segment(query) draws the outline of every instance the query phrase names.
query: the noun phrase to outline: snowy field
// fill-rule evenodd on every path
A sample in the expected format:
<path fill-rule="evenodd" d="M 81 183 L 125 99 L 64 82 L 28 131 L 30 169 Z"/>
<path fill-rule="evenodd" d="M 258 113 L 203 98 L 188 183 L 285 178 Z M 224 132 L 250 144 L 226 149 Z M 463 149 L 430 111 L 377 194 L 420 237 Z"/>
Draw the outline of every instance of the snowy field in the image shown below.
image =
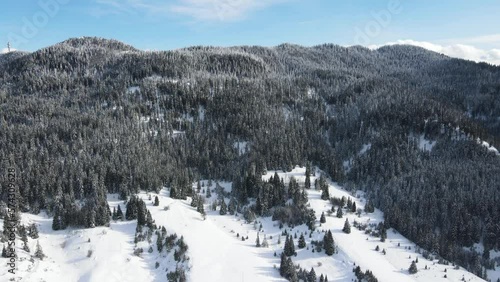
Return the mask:
<path fill-rule="evenodd" d="M 320 199 L 321 191 L 308 190 L 309 202 L 317 216 L 316 230 L 310 235 L 305 225 L 280 229 L 278 222 L 273 222 L 270 217 L 257 219 L 255 223 L 246 223 L 241 215 L 219 215 L 219 211 L 211 211 L 211 203 L 216 200 L 215 180 L 210 188 L 214 190 L 211 198 L 206 199 L 205 210 L 208 216 L 204 219 L 190 204 L 191 200 L 174 200 L 168 197 L 169 191 L 165 188 L 158 194 L 160 206 L 153 206 L 154 193 L 141 193 L 140 197 L 145 201 L 157 225 L 165 226 L 168 232 L 183 235 L 188 247 L 189 266 L 188 281 L 229 281 L 285 281 L 279 274 L 280 254 L 283 250 L 285 238 L 281 233 L 286 229 L 289 234 L 298 236 L 294 239 L 297 255 L 291 259 L 307 271 L 314 267 L 317 276 L 327 275 L 329 281 L 353 281 L 355 277 L 352 269 L 359 265 L 363 271 L 370 270 L 381 281 L 484 281 L 461 268 L 457 269 L 451 265 L 442 265 L 424 258 L 416 252 L 416 245 L 390 228 L 385 243 L 353 227 L 350 235 L 342 232 L 346 217 L 352 225 L 355 219 L 358 223 L 377 224 L 383 219 L 383 213 L 377 210 L 370 214 L 344 213 L 344 218 L 337 218 L 334 214 L 326 217 L 326 223 L 319 225 L 320 214 L 331 209 L 331 203 Z M 42 213 L 38 215 L 22 214 L 23 224 L 34 223 L 39 227 L 39 241 L 46 256 L 45 260 L 31 259 L 31 255 L 23 251 L 19 239 L 18 250 L 19 258 L 17 264 L 18 270 L 14 281 L 63 281 L 67 282 L 134 281 L 166 281 L 166 269 L 175 269 L 176 263 L 171 257 L 157 252 L 146 253 L 141 257 L 133 255 L 136 220 L 112 222 L 110 226 L 90 229 L 69 229 L 61 231 L 51 231 L 52 219 Z M 311 240 L 322 240 L 325 230 L 331 230 L 338 250 L 337 254 L 328 257 L 324 252 L 312 252 Z M 329 182 L 330 197 L 350 197 L 361 210 L 366 202 L 362 197 L 356 198 L 334 183 Z M 292 176 L 302 184 L 305 178 L 305 168 L 297 168 L 291 172 L 278 174 L 287 183 Z M 118 203 L 125 212 L 125 204 L 115 195 L 109 195 L 108 200 L 112 210 Z M 0 270 L 0 281 L 8 281 L 12 277 L 3 263 Z M 307 248 L 297 249 L 297 239 L 302 232 L 306 237 Z M 418 259 L 418 273 L 410 276 L 408 269 L 412 261 Z M 262 243 L 264 237 L 270 246 L 258 248 L 254 245 L 258 234 Z M 29 239 L 32 255 L 36 246 L 36 240 Z M 231 183 L 220 182 L 226 191 L 231 190 Z M 489 277 L 496 282 L 498 271 L 489 273 Z M 262 179 L 269 179 L 275 172 L 270 170 Z M 321 171 L 316 171 L 311 183 L 320 175 Z M 149 242 L 140 242 L 140 246 L 148 248 Z M 207 189 L 208 181 L 203 181 L 203 190 Z M 160 266 L 156 269 L 155 262 L 160 262 Z M 241 237 L 248 238 L 242 242 Z M 150 245 L 155 246 L 154 240 Z"/>

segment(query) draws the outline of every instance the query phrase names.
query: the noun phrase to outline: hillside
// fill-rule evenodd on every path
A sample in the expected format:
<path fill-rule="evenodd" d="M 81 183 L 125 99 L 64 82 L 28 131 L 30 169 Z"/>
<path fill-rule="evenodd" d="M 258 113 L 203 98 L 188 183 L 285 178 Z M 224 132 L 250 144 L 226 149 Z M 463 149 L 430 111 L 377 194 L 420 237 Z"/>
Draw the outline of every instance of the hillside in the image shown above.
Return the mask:
<path fill-rule="evenodd" d="M 30 53 L 11 52 L 0 57 L 0 171 L 16 171 L 15 191 L 8 191 L 10 177 L 4 172 L 0 177 L 1 190 L 0 215 L 8 220 L 6 206 L 10 199 L 15 198 L 14 210 L 42 221 L 44 212 L 54 220 L 55 237 L 74 229 L 91 234 L 110 223 L 108 194 L 114 194 L 123 202 L 141 191 L 160 193 L 167 186 L 173 202 L 179 203 L 194 196 L 192 185 L 202 179 L 212 179 L 234 183 L 227 198 L 259 217 L 274 217 L 285 225 L 313 229 L 314 219 L 309 208 L 320 209 L 310 197 L 310 207 L 298 188 L 289 189 L 283 184 L 262 182 L 262 175 L 275 170 L 290 172 L 296 167 L 317 167 L 351 194 L 360 193 L 384 214 L 376 219 L 388 230 L 393 229 L 437 258 L 455 263 L 482 278 L 496 267 L 500 241 L 500 160 L 497 149 L 500 143 L 500 67 L 451 58 L 416 47 L 395 45 L 372 50 L 358 46 L 346 47 L 331 44 L 309 47 L 287 44 L 272 47 L 238 46 L 225 48 L 199 46 L 169 51 L 142 51 L 119 41 L 83 36 Z M 221 226 L 193 223 L 193 228 L 219 234 Z M 361 263 L 361 256 L 345 251 L 345 260 Z M 250 256 L 251 260 L 258 266 L 269 262 Z M 387 265 L 400 269 L 402 265 L 389 261 Z M 183 230 L 174 230 L 190 241 Z M 179 215 L 190 217 L 189 212 L 182 210 Z M 7 244 L 7 234 L 3 234 L 2 243 Z M 200 275 L 194 266 L 191 275 Z M 343 270 L 351 273 L 351 265 Z"/>
<path fill-rule="evenodd" d="M 351 281 L 355 277 L 352 270 L 358 265 L 364 270 L 369 269 L 381 281 L 457 281 L 463 278 L 467 281 L 484 281 L 462 269 L 441 263 L 436 259 L 425 259 L 418 247 L 394 230 L 388 230 L 387 239 L 382 243 L 379 238 L 353 227 L 351 235 L 341 232 L 345 220 L 376 226 L 381 222 L 383 217 L 381 212 L 355 214 L 346 210 L 345 218 L 338 218 L 334 215 L 326 216 L 326 223 L 316 222 L 317 231 L 311 233 L 305 226 L 279 228 L 279 223 L 266 216 L 248 224 L 241 215 L 220 215 L 220 209 L 212 211 L 209 207 L 217 200 L 216 187 L 219 183 L 213 182 L 210 188 L 214 193 L 206 202 L 207 215 L 205 219 L 190 205 L 190 201 L 170 199 L 168 189 L 162 189 L 159 194 L 141 192 L 140 197 L 145 200 L 157 226 L 167 226 L 167 233 L 183 234 L 188 246 L 189 264 L 188 281 L 283 281 L 276 267 L 281 263 L 278 255 L 283 251 L 285 238 L 284 229 L 289 234 L 306 234 L 306 248 L 297 248 L 297 256 L 293 257 L 293 262 L 308 270 L 314 268 L 318 278 L 322 273 L 330 281 Z M 39 228 L 40 241 L 46 256 L 43 260 L 29 260 L 30 256 L 20 250 L 21 257 L 18 275 L 24 281 L 51 281 L 55 280 L 74 281 L 164 281 L 167 270 L 175 269 L 177 263 L 170 257 L 158 254 L 155 241 L 134 244 L 135 221 L 112 221 L 110 226 L 91 229 L 71 229 L 63 231 L 51 231 L 51 219 L 45 214 L 36 215 L 23 214 L 23 224 L 36 224 Z M 310 242 L 323 239 L 324 230 L 332 230 L 337 250 L 333 256 L 327 256 L 323 251 L 313 252 L 314 247 Z M 317 216 L 330 210 L 331 203 L 320 199 L 320 191 L 312 189 L 308 191 L 309 202 Z M 330 196 L 352 198 L 362 210 L 366 201 L 363 197 L 355 198 L 333 182 L 329 184 Z M 277 172 L 287 185 L 292 176 L 303 186 L 305 169 L 297 167 L 289 173 Z M 137 256 L 133 254 L 136 248 L 154 247 L 154 252 Z M 407 272 L 412 260 L 418 260 L 418 273 L 413 276 Z M 124 202 L 115 200 L 119 195 L 108 196 L 110 207 L 116 207 Z M 267 240 L 269 246 L 255 247 L 257 232 L 263 241 Z M 232 183 L 220 183 L 226 192 L 230 192 Z M 152 200 L 157 195 L 159 199 L 160 206 L 155 206 Z M 268 180 L 275 173 L 270 171 L 262 178 Z M 203 190 L 208 189 L 208 181 L 202 181 Z M 155 262 L 162 262 L 156 269 Z M 239 237 L 249 237 L 243 241 Z M 294 245 L 299 243 L 296 237 Z M 317 177 L 322 172 L 316 171 Z M 35 240 L 31 241 L 34 249 Z M 93 253 L 88 256 L 89 249 Z"/>

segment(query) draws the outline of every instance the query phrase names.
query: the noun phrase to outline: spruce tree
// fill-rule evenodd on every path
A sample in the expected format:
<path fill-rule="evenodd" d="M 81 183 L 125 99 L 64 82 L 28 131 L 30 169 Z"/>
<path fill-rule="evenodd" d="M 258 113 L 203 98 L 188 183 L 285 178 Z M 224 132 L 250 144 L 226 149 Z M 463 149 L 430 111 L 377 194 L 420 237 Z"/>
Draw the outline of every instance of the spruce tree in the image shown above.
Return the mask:
<path fill-rule="evenodd" d="M 372 201 L 370 200 L 368 200 L 365 206 L 364 211 L 367 213 L 373 213 L 374 211 L 374 206 Z"/>
<path fill-rule="evenodd" d="M 154 221 L 151 214 L 149 210 L 147 210 L 146 219 L 146 224 L 152 231 L 154 228 Z"/>
<path fill-rule="evenodd" d="M 40 259 L 40 261 L 41 259 L 42 261 L 45 256 L 45 255 L 38 241 L 37 242 L 35 254 L 35 257 Z"/>
<path fill-rule="evenodd" d="M 336 213 L 337 218 L 342 218 L 343 216 L 343 212 L 341 207 L 340 206 L 337 210 L 337 215 Z"/>
<path fill-rule="evenodd" d="M 326 218 L 324 213 L 323 211 L 320 217 L 320 223 L 325 223 L 326 222 Z"/>
<path fill-rule="evenodd" d="M 298 244 L 298 248 L 300 248 L 301 249 L 306 247 L 305 237 L 304 237 L 303 233 L 302 233 L 299 238 Z"/>
<path fill-rule="evenodd" d="M 285 242 L 284 251 L 285 255 L 289 257 L 295 255 L 295 248 L 292 235 L 291 235 L 287 237 Z"/>
<path fill-rule="evenodd" d="M 220 215 L 226 215 L 227 213 L 227 204 L 226 204 L 224 199 L 221 199 L 221 203 L 220 212 L 219 210 Z"/>
<path fill-rule="evenodd" d="M 65 229 L 65 225 L 63 215 L 59 206 L 58 205 L 55 209 L 54 214 L 52 225 L 52 229 L 56 231 L 59 230 Z"/>
<path fill-rule="evenodd" d="M 279 270 L 280 274 L 280 276 L 285 277 L 285 274 L 288 273 L 287 257 L 286 256 L 284 253 L 282 253 L 280 259 L 281 259 L 280 264 Z M 5 247 L 4 245 L 4 249 L 5 251 Z"/>
<path fill-rule="evenodd" d="M 256 243 L 256 247 L 261 247 L 260 239 L 259 234 L 258 232 L 257 234 Z"/>
<path fill-rule="evenodd" d="M 409 270 L 408 270 L 410 274 L 414 274 L 418 272 L 417 266 L 415 262 L 416 261 L 412 261 L 411 266 L 410 264 Z"/>
<path fill-rule="evenodd" d="M 311 268 L 310 272 L 308 274 L 307 279 L 308 277 L 308 282 L 316 282 L 317 280 L 316 274 L 314 268 Z"/>
<path fill-rule="evenodd" d="M 344 233 L 349 234 L 351 233 L 351 227 L 349 222 L 347 218 L 346 218 L 344 226 L 342 230 Z"/>
<path fill-rule="evenodd" d="M 157 249 L 159 253 L 161 253 L 163 249 L 164 246 L 163 241 L 163 236 L 160 232 L 160 234 L 158 234 L 156 243 L 157 245 Z"/>
<path fill-rule="evenodd" d="M 159 206 L 159 200 L 158 196 L 155 196 L 154 202 L 154 206 Z"/>
<path fill-rule="evenodd" d="M 37 225 L 34 223 L 32 223 L 30 227 L 30 236 L 32 239 L 36 239 L 40 237 L 39 236 Z"/>
<path fill-rule="evenodd" d="M 203 199 L 200 197 L 198 197 L 197 211 L 203 216 L 205 216 L 206 215 L 204 207 Z"/>
<path fill-rule="evenodd" d="M 322 191 L 321 198 L 323 200 L 329 200 L 330 198 L 329 192 L 329 188 L 325 177 L 322 175 L 321 175 L 319 183 L 320 187 Z"/>
<path fill-rule="evenodd" d="M 202 185 L 201 187 L 201 183 L 200 179 L 197 183 L 197 188 L 196 189 L 197 193 L 200 193 Z"/>
<path fill-rule="evenodd" d="M 299 281 L 297 275 L 297 273 L 292 260 L 289 256 L 286 261 L 287 267 L 287 271 L 285 275 L 285 279 L 286 278 L 290 281 L 294 282 L 298 282 Z"/>
<path fill-rule="evenodd" d="M 4 244 L 3 246 L 2 253 L 2 257 L 5 258 L 9 257 L 8 256 L 7 250 Z"/>
<path fill-rule="evenodd" d="M 228 205 L 228 211 L 230 215 L 234 215 L 236 211 L 236 199 L 235 201 L 234 197 L 231 197 L 231 198 Z"/>
<path fill-rule="evenodd" d="M 112 215 L 112 219 L 115 220 L 117 220 L 117 214 L 116 209 L 117 208 L 113 207 Z"/>
<path fill-rule="evenodd" d="M 122 206 L 118 205 L 116 215 L 117 220 L 123 220 L 123 213 L 121 209 L 121 207 Z"/>
<path fill-rule="evenodd" d="M 323 241 L 325 252 L 329 257 L 335 253 L 335 245 L 332 233 L 331 234 L 331 230 L 328 230 L 324 236 Z"/>
<path fill-rule="evenodd" d="M 137 221 L 138 225 L 142 226 L 146 224 L 147 220 L 147 208 L 146 210 L 145 204 L 140 198 L 137 204 Z"/>

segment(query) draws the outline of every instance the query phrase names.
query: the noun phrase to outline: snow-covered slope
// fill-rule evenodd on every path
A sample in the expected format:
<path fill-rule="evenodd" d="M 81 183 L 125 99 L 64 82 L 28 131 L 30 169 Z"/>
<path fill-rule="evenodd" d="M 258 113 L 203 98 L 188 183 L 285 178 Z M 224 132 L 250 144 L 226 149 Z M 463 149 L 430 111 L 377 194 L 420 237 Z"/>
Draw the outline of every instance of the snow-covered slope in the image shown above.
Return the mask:
<path fill-rule="evenodd" d="M 183 237 L 188 246 L 188 281 L 285 281 L 279 274 L 280 254 L 283 250 L 285 238 L 281 233 L 285 230 L 292 235 L 304 233 L 307 245 L 304 249 L 297 249 L 297 256 L 292 258 L 294 263 L 309 271 L 313 266 L 318 276 L 327 275 L 329 281 L 352 281 L 355 277 L 352 269 L 359 265 L 363 271 L 369 269 L 381 281 L 458 281 L 463 278 L 467 281 L 483 281 L 461 268 L 441 264 L 423 258 L 414 244 L 392 229 L 388 230 L 385 242 L 353 227 L 350 235 L 341 231 L 346 218 L 352 223 L 376 224 L 382 221 L 384 215 L 379 210 L 369 214 L 346 213 L 343 218 L 326 215 L 326 223 L 317 223 L 315 231 L 311 233 L 304 225 L 291 228 L 286 226 L 281 230 L 278 223 L 270 218 L 258 218 L 256 222 L 248 223 L 239 215 L 219 215 L 219 211 L 210 210 L 211 204 L 217 197 L 215 192 L 206 202 L 205 207 L 207 214 L 206 219 L 190 206 L 190 200 L 175 200 L 168 197 L 169 191 L 165 187 L 158 195 L 160 206 L 153 206 L 154 193 L 138 195 L 145 201 L 157 225 L 166 227 L 169 234 L 174 232 Z M 66 281 L 70 282 L 103 281 L 166 281 L 166 271 L 175 269 L 177 263 L 168 255 L 156 252 L 155 240 L 142 242 L 137 245 L 146 248 L 152 245 L 154 252 L 145 252 L 141 257 L 133 255 L 136 221 L 113 221 L 110 226 L 90 229 L 69 229 L 61 231 L 51 231 L 52 220 L 43 213 L 37 215 L 22 214 L 23 224 L 36 223 L 39 227 L 39 241 L 46 255 L 44 260 L 30 259 L 30 255 L 21 250 L 21 242 L 18 247 L 19 260 L 16 281 Z M 310 240 L 322 240 L 325 230 L 331 230 L 339 252 L 329 257 L 323 252 L 313 252 Z M 312 189 L 307 191 L 310 205 L 319 220 L 321 213 L 331 209 L 331 203 L 320 199 L 321 192 Z M 330 196 L 351 198 L 360 209 L 366 204 L 362 197 L 356 198 L 334 183 L 329 182 Z M 291 172 L 278 174 L 287 183 L 292 176 L 303 184 L 305 169 L 298 167 Z M 7 281 L 13 277 L 2 262 L 0 273 L 0 281 Z M 111 209 L 119 204 L 124 209 L 124 202 L 117 199 L 117 194 L 108 197 Z M 418 259 L 418 274 L 410 275 L 407 270 L 412 261 Z M 270 246 L 258 248 L 254 245 L 258 234 L 261 242 L 265 239 Z M 34 251 L 37 240 L 30 240 L 31 255 Z M 226 192 L 231 190 L 231 183 L 221 183 Z M 275 172 L 270 170 L 262 179 L 269 179 Z M 317 170 L 311 182 L 322 173 Z M 208 187 L 207 181 L 203 181 L 203 191 Z M 209 188 L 215 191 L 215 183 Z M 93 253 L 88 257 L 89 249 Z"/>

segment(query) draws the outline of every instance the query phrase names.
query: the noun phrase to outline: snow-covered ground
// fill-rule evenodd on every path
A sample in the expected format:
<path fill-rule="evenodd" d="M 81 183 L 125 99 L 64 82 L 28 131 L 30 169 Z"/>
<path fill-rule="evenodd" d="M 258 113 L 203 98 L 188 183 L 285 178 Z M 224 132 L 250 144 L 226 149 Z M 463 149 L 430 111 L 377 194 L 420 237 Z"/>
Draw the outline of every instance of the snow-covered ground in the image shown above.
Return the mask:
<path fill-rule="evenodd" d="M 321 213 L 331 209 L 331 203 L 320 199 L 321 192 L 313 189 L 307 191 L 310 205 L 315 211 L 318 220 L 316 229 L 310 236 L 306 226 L 279 228 L 279 224 L 269 218 L 259 218 L 253 223 L 246 223 L 241 215 L 219 215 L 219 211 L 211 211 L 211 203 L 216 200 L 215 180 L 211 187 L 212 197 L 206 200 L 205 208 L 207 215 L 205 219 L 190 205 L 190 200 L 175 200 L 168 197 L 169 191 L 165 188 L 158 194 L 160 206 L 153 206 L 154 193 L 143 193 L 139 195 L 146 203 L 157 225 L 166 227 L 169 234 L 174 232 L 183 237 L 188 246 L 189 268 L 187 281 L 252 281 L 286 281 L 279 276 L 279 255 L 283 250 L 285 238 L 281 233 L 285 230 L 292 235 L 304 233 L 308 247 L 300 250 L 295 239 L 297 256 L 292 258 L 294 263 L 308 270 L 313 266 L 318 277 L 322 274 L 327 275 L 329 281 L 351 281 L 355 278 L 352 269 L 358 264 L 363 271 L 369 269 L 381 281 L 459 281 L 463 278 L 467 281 L 483 281 L 463 269 L 455 269 L 451 264 L 447 266 L 425 259 L 417 252 L 414 244 L 392 229 L 388 230 L 385 243 L 352 227 L 351 235 L 341 232 L 346 217 L 352 222 L 375 224 L 383 220 L 383 213 L 377 210 L 370 214 L 363 213 L 359 216 L 353 213 L 345 213 L 343 218 L 327 215 L 326 222 L 320 225 L 319 220 Z M 103 281 L 166 281 L 166 268 L 175 269 L 175 262 L 170 257 L 154 252 L 145 252 L 142 257 L 133 255 L 136 221 L 124 221 L 112 222 L 109 228 L 101 227 L 90 229 L 69 229 L 61 231 L 51 231 L 51 218 L 42 213 L 38 215 L 23 214 L 23 223 L 36 223 L 39 227 L 39 241 L 47 257 L 41 261 L 37 259 L 29 261 L 30 256 L 19 248 L 19 255 L 17 281 L 66 281 L 70 282 Z M 330 257 L 321 252 L 312 252 L 311 240 L 321 240 L 327 229 L 331 229 L 339 252 Z M 330 195 L 336 197 L 350 197 L 360 209 L 365 203 L 363 197 L 355 198 L 333 182 L 329 182 Z M 277 174 L 287 183 L 292 176 L 302 184 L 305 179 L 305 168 L 297 168 L 290 172 Z M 108 197 L 111 209 L 119 204 L 125 212 L 125 204 L 113 194 Z M 408 273 L 409 264 L 418 257 L 418 273 L 413 276 Z M 0 281 L 7 281 L 11 277 L 3 263 L 0 267 Z M 270 245 L 266 248 L 258 248 L 254 245 L 258 233 L 262 243 L 265 238 Z M 221 186 L 229 193 L 232 184 L 220 182 Z M 36 240 L 30 240 L 31 255 L 35 252 Z M 269 179 L 275 172 L 270 170 L 262 179 Z M 310 182 L 320 176 L 321 171 L 316 171 Z M 202 181 L 204 191 L 208 186 L 208 181 Z M 499 271 L 489 273 L 490 277 L 496 277 Z M 139 242 L 144 248 L 150 244 L 146 242 Z M 160 262 L 160 268 L 155 268 L 155 262 Z M 156 249 L 154 239 L 151 245 Z M 93 255 L 87 257 L 90 249 Z M 378 245 L 381 251 L 375 250 Z"/>

